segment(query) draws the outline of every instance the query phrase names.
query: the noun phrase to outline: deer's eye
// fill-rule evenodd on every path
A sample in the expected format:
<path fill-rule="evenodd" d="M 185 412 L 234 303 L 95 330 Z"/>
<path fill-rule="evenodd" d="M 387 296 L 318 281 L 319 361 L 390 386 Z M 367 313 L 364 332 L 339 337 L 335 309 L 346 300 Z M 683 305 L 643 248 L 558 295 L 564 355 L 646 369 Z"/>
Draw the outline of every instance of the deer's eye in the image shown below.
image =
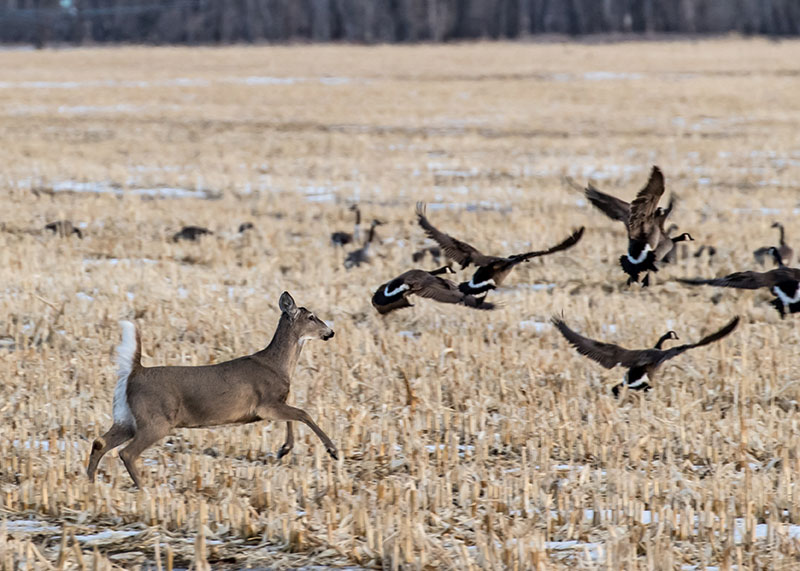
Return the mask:
<path fill-rule="evenodd" d="M 314 318 L 313 314 L 310 314 L 308 317 L 309 320 L 313 320 Z"/>

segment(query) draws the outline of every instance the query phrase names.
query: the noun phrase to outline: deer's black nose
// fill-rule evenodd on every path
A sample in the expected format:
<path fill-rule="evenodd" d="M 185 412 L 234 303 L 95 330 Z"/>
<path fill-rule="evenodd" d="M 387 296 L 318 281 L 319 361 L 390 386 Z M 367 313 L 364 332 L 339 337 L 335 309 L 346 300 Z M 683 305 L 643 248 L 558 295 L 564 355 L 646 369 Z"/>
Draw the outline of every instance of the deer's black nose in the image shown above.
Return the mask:
<path fill-rule="evenodd" d="M 334 337 L 335 333 L 336 332 L 331 331 L 330 334 L 327 334 L 322 337 L 323 340 L 328 340 Z"/>

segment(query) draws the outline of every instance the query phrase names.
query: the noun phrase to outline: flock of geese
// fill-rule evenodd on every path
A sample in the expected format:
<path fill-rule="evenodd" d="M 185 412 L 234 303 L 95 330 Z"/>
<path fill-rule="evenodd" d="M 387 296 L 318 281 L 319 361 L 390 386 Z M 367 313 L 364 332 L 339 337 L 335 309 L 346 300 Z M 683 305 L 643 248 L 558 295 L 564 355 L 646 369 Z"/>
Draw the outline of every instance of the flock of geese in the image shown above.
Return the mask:
<path fill-rule="evenodd" d="M 427 217 L 424 203 L 418 203 L 416 209 L 417 222 L 427 236 L 437 244 L 413 253 L 412 260 L 419 263 L 428 253 L 437 263 L 443 253 L 450 261 L 459 264 L 463 270 L 471 266 L 476 268 L 468 280 L 457 283 L 443 276 L 455 272 L 449 264 L 434 270 L 411 269 L 380 285 L 372 296 L 372 305 L 381 315 L 412 306 L 408 298 L 413 295 L 445 303 L 458 304 L 475 309 L 492 310 L 496 305 L 485 300 L 488 292 L 499 287 L 516 265 L 531 259 L 564 251 L 576 245 L 582 238 L 585 228 L 580 227 L 559 243 L 549 248 L 505 256 L 484 254 L 473 246 L 436 228 Z M 659 271 L 659 265 L 676 260 L 678 243 L 694 240 L 688 232 L 673 235 L 678 229 L 676 225 L 665 226 L 676 204 L 672 198 L 665 209 L 658 204 L 665 190 L 664 175 L 655 165 L 646 184 L 630 203 L 601 191 L 590 184 L 584 189 L 586 198 L 607 216 L 624 224 L 628 235 L 627 251 L 619 257 L 620 266 L 627 276 L 628 285 L 636 283 L 648 288 L 650 273 Z M 624 389 L 649 391 L 655 373 L 663 363 L 689 350 L 713 343 L 729 335 L 739 325 L 738 315 L 719 330 L 695 342 L 663 348 L 665 341 L 679 339 L 674 330 L 663 334 L 652 348 L 633 350 L 585 337 L 574 331 L 559 317 L 552 317 L 552 324 L 579 353 L 610 369 L 619 366 L 627 369 L 622 382 L 611 389 L 615 397 Z M 756 262 L 763 265 L 770 256 L 778 267 L 767 271 L 741 271 L 719 278 L 678 278 L 681 283 L 692 285 L 708 285 L 746 289 L 766 288 L 775 296 L 771 303 L 783 318 L 790 313 L 800 312 L 800 269 L 787 267 L 794 253 L 786 242 L 784 227 L 777 222 L 772 225 L 780 231 L 779 245 L 760 248 L 753 253 Z M 345 265 L 348 269 L 369 261 L 369 247 L 374 240 L 375 220 L 361 248 L 347 254 Z M 361 216 L 355 205 L 356 225 L 353 233 L 337 232 L 331 236 L 332 243 L 341 246 L 359 241 Z M 716 250 L 709 246 L 707 252 L 712 256 Z M 704 246 L 697 251 L 696 257 L 705 250 Z"/>
<path fill-rule="evenodd" d="M 418 203 L 415 210 L 417 221 L 427 237 L 437 243 L 414 252 L 411 259 L 417 264 L 429 256 L 438 264 L 444 254 L 451 262 L 435 270 L 411 269 L 380 285 L 372 296 L 372 305 L 381 315 L 412 306 L 409 297 L 414 296 L 481 310 L 493 310 L 498 306 L 486 300 L 488 293 L 501 286 L 515 266 L 534 258 L 562 252 L 575 246 L 583 236 L 585 227 L 577 229 L 559 243 L 548 248 L 504 256 L 485 254 L 473 246 L 438 229 L 428 219 L 424 203 Z M 679 228 L 674 224 L 666 225 L 676 203 L 672 198 L 664 209 L 659 203 L 665 190 L 664 175 L 655 165 L 646 184 L 630 203 L 601 191 L 589 183 L 583 191 L 589 202 L 610 218 L 625 224 L 628 238 L 627 251 L 619 257 L 620 266 L 627 276 L 627 284 L 640 283 L 642 287 L 650 286 L 650 273 L 659 271 L 659 265 L 677 260 L 678 243 L 694 240 L 688 232 L 674 234 Z M 673 330 L 665 333 L 651 349 L 631 350 L 585 337 L 569 328 L 561 318 L 553 317 L 552 324 L 577 351 L 607 368 L 621 366 L 627 369 L 622 383 L 612 389 L 616 397 L 622 388 L 648 390 L 657 369 L 666 361 L 688 350 L 710 344 L 730 334 L 739 324 L 738 316 L 717 331 L 695 342 L 664 349 L 663 343 L 679 338 Z M 679 282 L 690 285 L 708 285 L 752 290 L 766 288 L 775 296 L 771 303 L 783 318 L 788 314 L 800 312 L 800 268 L 789 268 L 794 252 L 787 243 L 784 226 L 776 221 L 771 227 L 779 229 L 779 245 L 757 248 L 753 253 L 755 261 L 762 266 L 771 258 L 778 267 L 765 271 L 743 271 L 716 278 L 678 278 Z M 372 245 L 377 241 L 377 227 L 384 223 L 376 218 L 371 221 L 366 236 L 362 238 L 361 212 L 357 204 L 349 209 L 356 215 L 353 233 L 338 231 L 331 234 L 331 243 L 338 247 L 361 243 L 360 247 L 345 254 L 344 265 L 348 270 L 370 262 Z M 83 237 L 82 231 L 67 220 L 59 220 L 45 224 L 45 230 L 62 237 Z M 214 232 L 201 226 L 185 226 L 172 236 L 172 241 L 195 241 Z M 458 263 L 463 271 L 471 266 L 475 268 L 468 280 L 457 283 L 443 276 L 456 273 L 451 263 Z M 253 229 L 253 224 L 248 222 L 239 226 L 239 234 Z M 705 249 L 712 257 L 715 248 L 702 246 L 694 255 L 699 256 Z"/>

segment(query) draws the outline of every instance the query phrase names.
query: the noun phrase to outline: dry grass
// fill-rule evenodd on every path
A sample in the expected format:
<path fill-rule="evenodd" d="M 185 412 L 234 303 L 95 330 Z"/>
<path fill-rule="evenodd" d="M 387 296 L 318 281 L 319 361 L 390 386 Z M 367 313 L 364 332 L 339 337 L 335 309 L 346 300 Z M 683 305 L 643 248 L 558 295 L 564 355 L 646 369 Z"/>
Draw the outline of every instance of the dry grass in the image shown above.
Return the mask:
<path fill-rule="evenodd" d="M 585 569 L 795 568 L 800 551 L 797 319 L 780 320 L 763 293 L 728 291 L 683 288 L 669 277 L 723 273 L 753 267 L 751 249 L 775 241 L 772 219 L 785 221 L 791 239 L 797 240 L 800 120 L 800 43 L 733 40 L 594 46 L 501 44 L 436 47 L 334 47 L 83 50 L 0 53 L 1 264 L 4 269 L 0 307 L 0 506 L 0 568 L 98 566 L 152 565 L 282 568 L 315 565 L 400 568 Z M 213 363 L 259 349 L 269 341 L 278 319 L 277 299 L 283 289 L 335 325 L 336 339 L 306 345 L 289 399 L 308 410 L 338 445 L 342 458 L 335 463 L 304 426 L 292 455 L 278 464 L 274 455 L 285 433 L 280 423 L 177 432 L 144 454 L 146 489 L 137 493 L 115 452 L 105 457 L 95 486 L 83 474 L 91 440 L 109 426 L 119 319 L 136 317 L 142 330 L 146 365 Z M 368 303 L 373 287 L 411 266 L 410 252 L 424 241 L 413 221 L 413 203 L 427 199 L 432 222 L 490 252 L 507 253 L 554 243 L 580 224 L 588 227 L 581 245 L 515 271 L 503 289 L 489 295 L 504 306 L 492 314 L 418 300 L 416 307 L 381 319 Z M 665 170 L 669 189 L 681 197 L 676 218 L 701 243 L 717 246 L 716 262 L 692 258 L 662 270 L 651 289 L 627 288 L 616 260 L 625 245 L 623 228 L 588 207 L 564 176 L 632 197 L 655 162 Z M 742 314 L 741 327 L 724 341 L 683 355 L 665 367 L 653 392 L 618 402 L 608 392 L 621 376 L 578 356 L 545 322 L 561 310 L 573 328 L 632 347 L 649 346 L 668 328 L 690 341 Z M 375 264 L 348 272 L 328 241 L 331 230 L 350 228 L 347 200 L 359 199 L 367 216 L 385 219 Z M 44 223 L 61 217 L 84 224 L 85 239 L 60 239 L 41 232 Z M 184 224 L 206 225 L 217 233 L 196 243 L 171 243 L 167 238 Z M 203 197 L 159 198 L 146 189 L 185 188 Z M 234 231 L 249 219 L 258 229 L 242 238 Z M 106 193 L 72 192 L 80 182 Z"/>

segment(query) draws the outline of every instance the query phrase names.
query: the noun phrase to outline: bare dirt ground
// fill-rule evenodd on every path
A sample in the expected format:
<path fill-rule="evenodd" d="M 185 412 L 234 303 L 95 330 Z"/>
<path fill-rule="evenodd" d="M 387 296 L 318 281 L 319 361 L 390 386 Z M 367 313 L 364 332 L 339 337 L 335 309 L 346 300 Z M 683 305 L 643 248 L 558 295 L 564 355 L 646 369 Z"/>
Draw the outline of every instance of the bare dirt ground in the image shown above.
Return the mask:
<path fill-rule="evenodd" d="M 123 48 L 0 53 L 0 513 L 0 568 L 164 567 L 203 568 L 611 569 L 795 568 L 800 554 L 797 317 L 780 320 L 767 293 L 683 287 L 673 277 L 723 274 L 756 267 L 751 250 L 777 242 L 771 222 L 784 222 L 789 242 L 800 248 L 800 43 L 730 39 L 714 41 L 593 45 L 488 44 L 406 47 Z M 212 363 L 255 351 L 268 344 L 278 320 L 277 300 L 283 290 L 333 324 L 335 339 L 305 345 L 289 401 L 307 410 L 338 445 L 341 459 L 333 462 L 309 429 L 300 426 L 293 454 L 276 462 L 285 427 L 278 423 L 175 432 L 143 456 L 144 491 L 136 491 L 115 451 L 104 458 L 95 485 L 84 476 L 91 441 L 110 426 L 118 320 L 136 318 L 143 335 L 144 365 Z M 374 287 L 413 266 L 410 253 L 427 242 L 413 218 L 415 201 L 426 200 L 431 221 L 489 253 L 507 254 L 552 245 L 583 224 L 587 235 L 574 249 L 519 267 L 491 298 L 503 306 L 492 313 L 416 300 L 415 307 L 381 318 L 369 304 Z M 673 219 L 700 244 L 714 245 L 716 256 L 689 257 L 659 271 L 651 288 L 627 287 L 617 259 L 627 245 L 623 227 L 590 207 L 574 185 L 594 184 L 629 200 L 644 183 L 651 165 L 659 164 L 679 201 Z M 624 372 L 604 369 L 573 351 L 547 321 L 560 313 L 576 331 L 630 347 L 649 347 L 669 328 L 689 342 L 742 315 L 740 327 L 724 341 L 682 355 L 664 367 L 653 391 L 618 401 L 609 394 Z M 358 201 L 367 220 L 382 218 L 373 264 L 345 271 L 344 252 L 329 245 L 330 232 L 353 228 L 348 205 Z M 45 222 L 69 218 L 85 236 L 61 238 L 44 231 Z M 170 235 L 189 223 L 215 231 L 197 242 L 171 242 Z M 249 220 L 256 228 L 240 236 L 238 225 Z"/>

